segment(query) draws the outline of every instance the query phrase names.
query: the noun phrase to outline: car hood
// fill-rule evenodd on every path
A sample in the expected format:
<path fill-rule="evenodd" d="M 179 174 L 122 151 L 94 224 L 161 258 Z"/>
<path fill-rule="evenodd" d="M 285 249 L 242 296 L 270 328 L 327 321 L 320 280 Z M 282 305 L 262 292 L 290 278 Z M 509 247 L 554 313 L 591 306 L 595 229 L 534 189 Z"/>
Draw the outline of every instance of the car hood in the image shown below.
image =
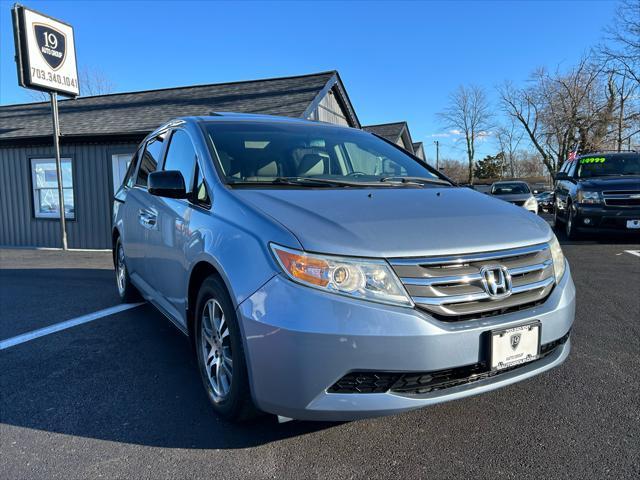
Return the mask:
<path fill-rule="evenodd" d="M 545 221 L 523 209 L 466 188 L 389 188 L 382 189 L 233 189 L 233 194 L 248 204 L 272 217 L 292 232 L 306 251 L 365 257 L 397 257 L 435 255 L 495 250 L 524 246 L 548 241 L 552 235 L 549 227 Z"/>
<path fill-rule="evenodd" d="M 497 195 L 493 195 L 493 196 L 502 200 L 510 202 L 521 201 L 525 201 L 529 199 L 532 195 L 531 193 L 527 193 L 523 194 L 511 194 Z"/>
<path fill-rule="evenodd" d="M 583 188 L 597 190 L 640 190 L 640 176 L 630 175 L 622 176 L 599 177 L 580 180 L 579 183 Z"/>

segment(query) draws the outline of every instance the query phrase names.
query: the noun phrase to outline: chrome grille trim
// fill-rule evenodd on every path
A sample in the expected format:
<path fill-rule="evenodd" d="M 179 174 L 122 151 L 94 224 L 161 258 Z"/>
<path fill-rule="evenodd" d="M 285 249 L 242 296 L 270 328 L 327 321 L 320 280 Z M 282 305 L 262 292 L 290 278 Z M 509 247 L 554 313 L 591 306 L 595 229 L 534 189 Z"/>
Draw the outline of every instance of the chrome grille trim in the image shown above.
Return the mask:
<path fill-rule="evenodd" d="M 639 199 L 638 201 L 637 195 L 640 195 L 640 190 L 620 190 L 616 191 L 605 191 L 602 193 L 605 206 L 606 205 L 628 207 L 638 207 Z M 608 201 L 613 201 L 613 203 L 608 203 Z"/>
<path fill-rule="evenodd" d="M 421 278 L 403 277 L 400 279 L 404 285 L 419 286 L 424 286 L 450 284 L 454 283 L 459 284 L 469 283 L 482 280 L 482 276 L 479 273 L 475 274 L 469 274 L 456 276 L 436 277 Z M 510 276 L 518 275 L 542 270 L 552 265 L 552 260 L 546 260 L 544 262 L 527 266 L 512 268 L 508 269 Z"/>
<path fill-rule="evenodd" d="M 548 244 L 538 244 L 532 246 L 496 251 L 445 256 L 391 259 L 389 261 L 418 308 L 425 310 L 444 320 L 454 321 L 458 318 L 473 318 L 475 314 L 495 315 L 507 309 L 517 308 L 521 309 L 544 300 L 549 295 L 555 284 L 553 262 Z M 488 266 L 500 266 L 505 268 L 512 282 L 511 294 L 497 298 L 490 295 L 486 289 L 486 282 L 481 273 L 481 269 Z"/>
<path fill-rule="evenodd" d="M 391 266 L 400 265 L 449 265 L 508 258 L 541 252 L 549 249 L 548 244 L 541 244 L 532 246 L 514 249 L 482 253 L 466 254 L 462 255 L 438 257 L 408 258 L 390 259 Z"/>
<path fill-rule="evenodd" d="M 475 301 L 487 300 L 491 298 L 485 291 L 472 294 L 455 296 L 435 297 L 412 297 L 415 303 L 426 305 L 444 305 Z M 553 284 L 554 280 L 553 276 L 544 280 L 519 286 L 514 286 L 512 289 L 512 295 L 538 289 L 542 289 L 548 287 Z"/>

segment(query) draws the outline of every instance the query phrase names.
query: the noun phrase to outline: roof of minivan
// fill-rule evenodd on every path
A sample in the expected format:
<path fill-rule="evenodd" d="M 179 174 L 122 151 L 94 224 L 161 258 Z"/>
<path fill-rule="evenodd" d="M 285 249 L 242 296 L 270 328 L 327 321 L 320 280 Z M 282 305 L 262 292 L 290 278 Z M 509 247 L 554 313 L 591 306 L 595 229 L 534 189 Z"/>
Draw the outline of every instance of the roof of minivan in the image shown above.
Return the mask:
<path fill-rule="evenodd" d="M 333 89 L 344 103 L 353 125 L 360 125 L 336 70 L 306 75 L 183 87 L 82 97 L 72 100 L 59 101 L 60 126 L 62 137 L 94 137 L 128 135 L 145 135 L 172 118 L 196 115 L 208 115 L 215 111 L 249 112 L 300 118 L 306 116 L 328 90 Z M 14 141 L 43 138 L 52 135 L 50 102 L 15 105 L 0 106 L 0 143 L 10 143 Z"/>

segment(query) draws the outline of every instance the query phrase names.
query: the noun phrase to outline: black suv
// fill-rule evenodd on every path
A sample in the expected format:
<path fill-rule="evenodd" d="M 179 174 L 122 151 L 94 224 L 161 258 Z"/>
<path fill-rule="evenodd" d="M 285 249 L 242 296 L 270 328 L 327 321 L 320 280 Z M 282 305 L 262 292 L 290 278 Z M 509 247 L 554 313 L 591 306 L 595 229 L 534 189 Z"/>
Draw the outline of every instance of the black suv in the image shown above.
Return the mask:
<path fill-rule="evenodd" d="M 554 211 L 554 217 L 556 228 L 564 224 L 566 235 L 570 238 L 575 238 L 582 232 L 620 231 L 640 233 L 640 154 L 636 152 L 622 153 L 594 153 L 578 157 L 574 160 L 566 162 L 556 176 Z"/>

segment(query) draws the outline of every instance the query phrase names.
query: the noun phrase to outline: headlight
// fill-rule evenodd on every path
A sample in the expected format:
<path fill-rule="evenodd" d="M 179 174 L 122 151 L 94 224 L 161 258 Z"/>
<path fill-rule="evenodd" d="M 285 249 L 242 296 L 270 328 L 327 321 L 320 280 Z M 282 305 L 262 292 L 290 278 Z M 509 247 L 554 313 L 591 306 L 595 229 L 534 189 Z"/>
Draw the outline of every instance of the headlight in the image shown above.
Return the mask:
<path fill-rule="evenodd" d="M 537 207 L 537 200 L 534 198 L 536 197 L 531 197 L 525 201 L 525 207 L 529 207 L 534 208 L 532 207 Z"/>
<path fill-rule="evenodd" d="M 297 282 L 311 287 L 330 292 L 367 300 L 396 305 L 411 306 L 412 302 L 400 281 L 388 264 L 381 260 L 369 260 L 314 254 L 287 248 L 271 244 L 271 248 L 279 264 L 288 277 Z"/>
<path fill-rule="evenodd" d="M 565 269 L 565 259 L 559 243 L 555 235 L 554 234 L 549 244 L 552 257 L 555 277 L 557 283 L 559 283 L 564 273 Z"/>
<path fill-rule="evenodd" d="M 602 202 L 601 197 L 599 192 L 595 191 L 585 191 L 579 190 L 577 196 L 579 203 L 594 204 Z"/>

